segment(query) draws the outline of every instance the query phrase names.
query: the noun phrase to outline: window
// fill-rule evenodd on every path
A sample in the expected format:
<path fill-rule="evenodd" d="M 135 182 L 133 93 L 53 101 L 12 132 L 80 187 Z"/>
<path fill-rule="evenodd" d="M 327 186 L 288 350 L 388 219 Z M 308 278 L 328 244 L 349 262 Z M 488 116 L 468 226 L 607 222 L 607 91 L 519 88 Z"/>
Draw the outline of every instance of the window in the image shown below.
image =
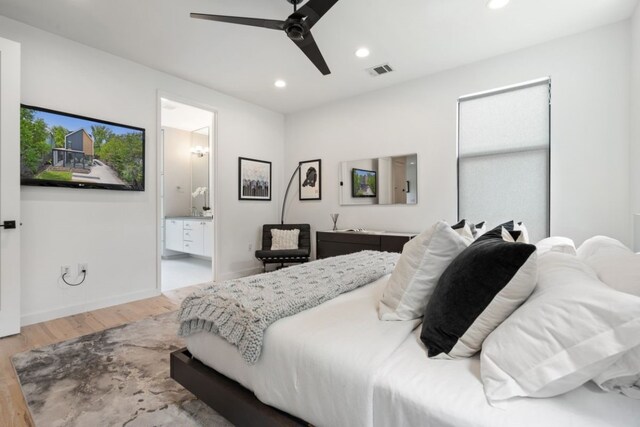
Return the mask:
<path fill-rule="evenodd" d="M 512 219 L 524 222 L 528 228 L 531 241 L 536 242 L 550 234 L 550 95 L 551 83 L 549 78 L 503 89 L 462 97 L 458 101 L 458 216 L 475 222 L 484 221 L 491 227 Z"/>

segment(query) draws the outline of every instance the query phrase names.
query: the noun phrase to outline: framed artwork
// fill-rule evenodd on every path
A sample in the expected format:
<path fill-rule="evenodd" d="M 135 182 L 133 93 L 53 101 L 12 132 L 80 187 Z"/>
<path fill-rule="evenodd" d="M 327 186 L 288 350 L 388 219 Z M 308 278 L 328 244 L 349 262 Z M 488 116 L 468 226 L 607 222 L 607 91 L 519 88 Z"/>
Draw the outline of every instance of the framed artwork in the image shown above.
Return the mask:
<path fill-rule="evenodd" d="M 239 200 L 253 200 L 270 201 L 272 188 L 271 185 L 272 179 L 271 162 L 247 158 L 239 157 Z"/>
<path fill-rule="evenodd" d="M 357 198 L 377 197 L 377 173 L 375 171 L 352 168 L 352 197 Z"/>
<path fill-rule="evenodd" d="M 299 200 L 303 201 L 306 200 L 321 200 L 321 159 L 305 161 L 299 163 L 300 167 L 299 176 Z"/>

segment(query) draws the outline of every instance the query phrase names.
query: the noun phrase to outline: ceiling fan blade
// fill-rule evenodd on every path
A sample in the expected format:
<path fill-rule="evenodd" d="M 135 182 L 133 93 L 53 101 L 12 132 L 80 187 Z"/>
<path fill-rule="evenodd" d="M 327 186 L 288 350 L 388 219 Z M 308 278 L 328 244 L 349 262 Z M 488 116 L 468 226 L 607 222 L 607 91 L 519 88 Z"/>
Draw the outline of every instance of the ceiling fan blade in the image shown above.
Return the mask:
<path fill-rule="evenodd" d="M 303 52 L 311 61 L 318 69 L 323 75 L 327 75 L 331 73 L 331 72 L 320 51 L 311 33 L 307 33 L 302 41 L 293 41 Z"/>
<path fill-rule="evenodd" d="M 284 30 L 285 21 L 255 18 L 239 17 L 216 15 L 197 13 L 190 13 L 191 18 L 236 24 L 260 27 L 277 30 Z"/>
<path fill-rule="evenodd" d="M 330 8 L 336 4 L 339 0 L 309 0 L 306 4 L 297 11 L 298 14 L 301 14 L 307 17 L 306 22 L 308 25 L 309 30 L 319 21 L 322 16 L 328 12 Z"/>

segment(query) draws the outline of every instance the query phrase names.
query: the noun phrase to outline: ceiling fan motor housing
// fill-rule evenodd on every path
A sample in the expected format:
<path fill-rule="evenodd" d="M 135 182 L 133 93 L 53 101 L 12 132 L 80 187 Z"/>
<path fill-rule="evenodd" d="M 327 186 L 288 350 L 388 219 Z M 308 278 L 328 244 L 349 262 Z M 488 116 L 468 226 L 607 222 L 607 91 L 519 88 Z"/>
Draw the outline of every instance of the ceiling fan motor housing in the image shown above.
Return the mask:
<path fill-rule="evenodd" d="M 303 40 L 306 33 L 306 29 L 304 27 L 301 23 L 294 22 L 288 24 L 285 28 L 285 32 L 290 39 L 294 41 L 299 41 Z"/>

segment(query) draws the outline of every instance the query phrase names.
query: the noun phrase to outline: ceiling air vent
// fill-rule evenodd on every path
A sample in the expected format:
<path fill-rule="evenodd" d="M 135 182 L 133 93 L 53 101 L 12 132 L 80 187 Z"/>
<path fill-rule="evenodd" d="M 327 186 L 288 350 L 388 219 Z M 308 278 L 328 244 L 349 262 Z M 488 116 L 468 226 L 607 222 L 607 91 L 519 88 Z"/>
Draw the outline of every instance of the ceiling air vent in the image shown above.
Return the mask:
<path fill-rule="evenodd" d="M 381 65 L 370 68 L 366 70 L 369 74 L 375 77 L 381 75 L 389 73 L 395 70 L 388 64 L 383 64 Z"/>

